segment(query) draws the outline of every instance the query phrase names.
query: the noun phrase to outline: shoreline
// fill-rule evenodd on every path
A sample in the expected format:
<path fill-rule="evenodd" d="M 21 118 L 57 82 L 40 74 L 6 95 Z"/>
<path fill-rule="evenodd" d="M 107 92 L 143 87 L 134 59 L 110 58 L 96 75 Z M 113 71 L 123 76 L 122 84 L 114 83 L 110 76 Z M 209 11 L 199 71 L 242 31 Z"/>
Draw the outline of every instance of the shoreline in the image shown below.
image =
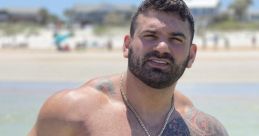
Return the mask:
<path fill-rule="evenodd" d="M 123 58 L 121 50 L 115 50 L 110 52 L 105 50 L 90 49 L 85 51 L 59 52 L 52 50 L 48 51 L 46 50 L 42 51 L 28 50 L 0 50 L 0 82 L 74 82 L 84 82 L 92 78 L 100 76 L 124 72 L 127 67 L 127 59 Z M 192 68 L 186 70 L 186 71 L 182 78 L 179 82 L 186 83 L 259 83 L 259 50 L 220 50 L 216 51 L 208 50 L 198 50 L 196 60 L 194 63 Z"/>

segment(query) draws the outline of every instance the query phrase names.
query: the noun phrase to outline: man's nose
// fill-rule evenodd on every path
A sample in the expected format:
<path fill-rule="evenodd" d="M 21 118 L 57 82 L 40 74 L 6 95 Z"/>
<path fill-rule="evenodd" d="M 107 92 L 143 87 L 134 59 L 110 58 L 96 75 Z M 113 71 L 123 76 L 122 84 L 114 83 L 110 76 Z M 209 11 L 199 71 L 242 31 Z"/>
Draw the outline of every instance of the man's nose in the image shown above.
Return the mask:
<path fill-rule="evenodd" d="M 169 44 L 165 41 L 160 41 L 155 48 L 155 50 L 162 54 L 165 53 L 170 53 Z"/>

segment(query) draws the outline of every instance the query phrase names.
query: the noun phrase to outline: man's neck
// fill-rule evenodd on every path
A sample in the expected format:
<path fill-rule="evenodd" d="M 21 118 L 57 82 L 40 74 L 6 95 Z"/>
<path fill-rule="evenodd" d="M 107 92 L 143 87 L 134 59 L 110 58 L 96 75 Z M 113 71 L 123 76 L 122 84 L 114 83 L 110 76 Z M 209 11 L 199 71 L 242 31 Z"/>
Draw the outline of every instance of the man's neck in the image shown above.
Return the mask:
<path fill-rule="evenodd" d="M 127 97 L 129 102 L 131 103 L 134 108 L 143 119 L 144 120 L 156 119 L 160 120 L 166 116 L 173 103 L 173 97 L 175 85 L 173 85 L 170 87 L 162 89 L 156 89 L 146 85 L 136 77 L 129 71 L 128 71 L 123 78 L 123 82 L 122 91 L 124 91 Z"/>

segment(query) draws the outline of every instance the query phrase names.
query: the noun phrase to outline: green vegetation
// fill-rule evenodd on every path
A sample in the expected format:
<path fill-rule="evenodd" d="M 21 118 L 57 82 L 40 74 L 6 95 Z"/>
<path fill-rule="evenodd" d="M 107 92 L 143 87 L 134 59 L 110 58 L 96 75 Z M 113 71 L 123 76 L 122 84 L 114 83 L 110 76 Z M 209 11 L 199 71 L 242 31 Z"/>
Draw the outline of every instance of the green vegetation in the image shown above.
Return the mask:
<path fill-rule="evenodd" d="M 252 0 L 234 0 L 232 4 L 229 6 L 229 10 L 230 9 L 232 10 L 234 15 L 234 19 L 238 21 L 246 20 L 246 18 L 247 12 L 249 8 L 253 2 Z"/>
<path fill-rule="evenodd" d="M 249 30 L 259 30 L 259 23 L 257 22 L 250 22 L 247 15 L 249 14 L 247 12 L 252 3 L 252 0 L 234 0 L 230 5 L 228 8 L 228 11 L 222 14 L 215 17 L 213 21 L 208 27 L 208 29 L 213 30 L 230 31 Z"/>
<path fill-rule="evenodd" d="M 111 25 L 98 25 L 94 26 L 94 34 L 99 35 L 111 35 L 109 36 L 116 35 L 122 33 L 129 33 L 129 26 L 128 24 L 124 24 L 124 25 L 117 26 Z"/>
<path fill-rule="evenodd" d="M 253 22 L 239 22 L 232 20 L 226 20 L 224 21 L 212 24 L 209 27 L 209 29 L 214 30 L 231 31 L 242 30 L 259 30 L 259 23 Z"/>
<path fill-rule="evenodd" d="M 20 22 L 18 23 L 0 23 L 0 29 L 2 34 L 5 35 L 9 36 L 16 35 L 22 33 L 26 33 L 28 35 L 38 34 L 39 30 L 40 30 L 41 26 L 35 23 Z"/>

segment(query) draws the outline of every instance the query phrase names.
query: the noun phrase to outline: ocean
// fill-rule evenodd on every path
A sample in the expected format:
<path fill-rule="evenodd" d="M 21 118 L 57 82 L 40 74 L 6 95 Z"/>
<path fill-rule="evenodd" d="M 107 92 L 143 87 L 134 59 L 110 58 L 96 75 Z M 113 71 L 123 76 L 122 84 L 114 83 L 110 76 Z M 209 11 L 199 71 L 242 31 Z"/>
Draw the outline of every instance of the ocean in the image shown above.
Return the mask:
<path fill-rule="evenodd" d="M 254 136 L 259 135 L 259 84 L 247 83 L 239 84 L 241 83 L 202 83 L 198 84 L 192 83 L 180 83 L 177 87 L 179 90 L 191 99 L 196 107 L 203 111 L 216 117 L 226 128 L 230 136 Z M 0 136 L 26 136 L 35 122 L 40 108 L 45 100 L 51 95 L 60 90 L 67 88 L 74 88 L 78 87 L 83 83 L 63 83 L 55 82 L 57 83 L 24 82 L 0 82 Z"/>

